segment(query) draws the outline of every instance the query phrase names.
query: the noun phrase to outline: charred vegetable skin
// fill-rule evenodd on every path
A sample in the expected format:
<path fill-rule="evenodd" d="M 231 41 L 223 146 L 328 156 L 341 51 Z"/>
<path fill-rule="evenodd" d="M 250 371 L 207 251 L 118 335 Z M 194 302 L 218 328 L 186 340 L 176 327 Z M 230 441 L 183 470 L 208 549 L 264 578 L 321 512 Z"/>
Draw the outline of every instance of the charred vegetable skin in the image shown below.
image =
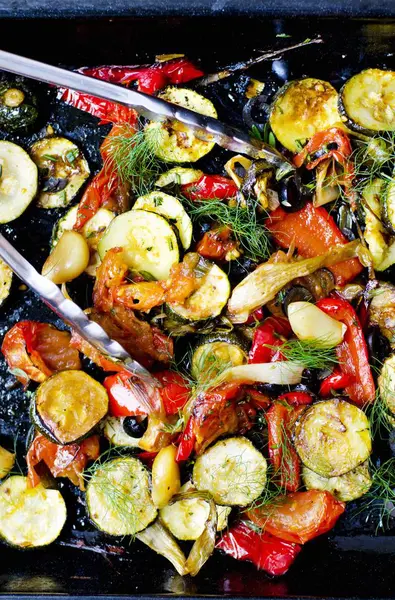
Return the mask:
<path fill-rule="evenodd" d="M 0 128 L 10 133 L 26 130 L 34 126 L 38 118 L 38 104 L 36 96 L 22 78 L 16 78 L 12 81 L 0 80 Z"/>

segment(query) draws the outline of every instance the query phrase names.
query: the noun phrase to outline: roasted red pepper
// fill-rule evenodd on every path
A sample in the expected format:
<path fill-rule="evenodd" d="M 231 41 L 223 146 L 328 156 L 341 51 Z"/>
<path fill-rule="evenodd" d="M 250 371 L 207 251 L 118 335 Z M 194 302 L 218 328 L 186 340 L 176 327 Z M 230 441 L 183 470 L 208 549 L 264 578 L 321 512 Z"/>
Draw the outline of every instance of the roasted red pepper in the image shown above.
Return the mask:
<path fill-rule="evenodd" d="M 285 490 L 292 492 L 297 491 L 300 486 L 300 461 L 291 441 L 291 434 L 292 428 L 297 418 L 303 410 L 303 405 L 293 408 L 282 403 L 276 401 L 266 413 L 266 418 L 268 429 L 268 438 L 269 456 L 275 472 L 279 478 L 280 486 Z"/>
<path fill-rule="evenodd" d="M 163 387 L 159 390 L 161 395 L 165 411 L 167 415 L 172 415 L 176 414 L 181 410 L 182 410 L 189 398 L 190 394 L 190 390 L 185 379 L 179 374 L 169 370 L 159 372 L 155 373 L 155 377 L 160 381 Z"/>
<path fill-rule="evenodd" d="M 285 574 L 301 550 L 300 545 L 279 539 L 266 532 L 259 533 L 253 530 L 246 524 L 242 522 L 229 529 L 219 540 L 216 547 L 237 560 L 244 560 L 251 561 L 258 569 L 262 569 L 271 575 L 276 576 Z"/>
<path fill-rule="evenodd" d="M 236 251 L 238 257 L 240 253 L 237 251 L 238 245 L 237 241 L 231 239 L 232 230 L 226 226 L 219 226 L 212 229 L 204 234 L 202 238 L 198 243 L 195 251 L 205 258 L 221 261 L 232 259 L 234 251 Z"/>
<path fill-rule="evenodd" d="M 320 397 L 329 397 L 333 391 L 341 390 L 346 388 L 352 383 L 354 378 L 350 375 L 346 373 L 342 372 L 340 368 L 335 368 L 333 372 L 321 382 L 319 393 Z"/>
<path fill-rule="evenodd" d="M 193 201 L 215 199 L 225 199 L 235 197 L 239 189 L 232 179 L 217 175 L 208 175 L 204 174 L 197 181 L 187 184 L 181 185 L 181 192 L 184 196 Z"/>
<path fill-rule="evenodd" d="M 142 416 L 147 414 L 147 410 L 145 405 L 141 403 L 138 395 L 137 395 L 131 382 L 131 376 L 129 372 L 124 371 L 105 378 L 103 384 L 107 391 L 109 398 L 109 414 L 114 417 L 137 416 Z"/>
<path fill-rule="evenodd" d="M 264 311 L 263 307 L 260 307 L 250 314 L 246 322 L 246 325 L 254 324 L 258 321 L 262 321 L 264 317 Z"/>
<path fill-rule="evenodd" d="M 178 447 L 176 457 L 176 462 L 183 462 L 187 460 L 191 455 L 193 451 L 195 443 L 196 437 L 194 431 L 194 420 L 192 416 L 191 416 L 188 421 L 184 430 L 181 436 Z"/>
<path fill-rule="evenodd" d="M 68 104 L 73 106 L 78 109 L 88 113 L 100 119 L 100 124 L 128 122 L 136 123 L 137 113 L 133 108 L 122 105 L 87 94 L 68 89 L 63 90 L 60 98 Z"/>
<path fill-rule="evenodd" d="M 293 406 L 298 406 L 311 404 L 313 400 L 311 394 L 301 391 L 295 391 L 289 392 L 281 395 L 278 398 L 279 401 L 284 401 Z"/>
<path fill-rule="evenodd" d="M 267 227 L 271 233 L 274 240 L 280 247 L 289 248 L 293 244 L 299 255 L 308 258 L 324 254 L 337 245 L 346 244 L 348 241 L 338 228 L 333 219 L 323 207 L 315 207 L 309 201 L 302 210 L 292 213 L 287 213 L 280 207 L 271 213 L 266 222 Z M 343 285 L 357 276 L 363 269 L 358 259 L 354 258 L 340 263 L 329 268 L 334 274 L 337 285 Z"/>
<path fill-rule="evenodd" d="M 316 133 L 313 136 L 304 147 L 294 158 L 294 164 L 298 169 L 306 162 L 306 169 L 313 169 L 322 161 L 332 157 L 339 163 L 344 164 L 348 159 L 352 153 L 352 149 L 349 137 L 342 129 L 334 127 L 328 130 Z M 311 159 L 316 152 L 320 152 L 320 156 L 312 160 Z"/>
<path fill-rule="evenodd" d="M 287 319 L 279 317 L 269 317 L 255 329 L 251 348 L 249 354 L 249 363 L 266 363 L 271 361 L 278 353 L 277 348 L 281 346 L 284 342 L 284 337 L 288 337 L 291 332 L 291 328 Z"/>
<path fill-rule="evenodd" d="M 336 352 L 341 372 L 353 379 L 345 388 L 345 391 L 349 396 L 353 402 L 360 406 L 373 402 L 375 398 L 375 386 L 369 362 L 369 357 L 366 343 L 362 328 L 357 315 L 350 303 L 345 300 L 335 292 L 330 297 L 319 300 L 315 305 L 330 316 L 345 324 L 347 328 L 343 341 L 336 349 Z"/>
<path fill-rule="evenodd" d="M 137 456 L 140 460 L 150 468 L 152 468 L 153 462 L 158 453 L 156 452 L 143 451 L 143 452 L 138 453 Z"/>

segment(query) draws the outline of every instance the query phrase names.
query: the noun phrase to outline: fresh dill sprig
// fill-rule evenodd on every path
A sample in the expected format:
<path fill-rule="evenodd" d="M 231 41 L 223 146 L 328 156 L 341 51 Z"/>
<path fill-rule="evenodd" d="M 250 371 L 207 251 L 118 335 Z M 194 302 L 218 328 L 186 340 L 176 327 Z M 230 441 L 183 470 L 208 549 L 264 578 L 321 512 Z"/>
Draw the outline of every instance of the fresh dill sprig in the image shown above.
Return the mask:
<path fill-rule="evenodd" d="M 372 484 L 369 490 L 362 498 L 354 510 L 354 514 L 366 514 L 376 522 L 376 535 L 379 530 L 387 530 L 390 526 L 391 519 L 395 518 L 395 458 L 391 458 L 378 467 L 370 463 L 370 470 L 372 478 Z"/>
<path fill-rule="evenodd" d="M 191 218 L 196 221 L 207 219 L 219 225 L 230 227 L 234 237 L 244 252 L 245 256 L 255 261 L 262 261 L 268 258 L 270 254 L 270 240 L 268 230 L 258 219 L 256 202 L 248 201 L 245 206 L 228 204 L 218 199 L 211 199 L 208 201 L 192 201 L 185 198 L 181 198 L 185 205 Z"/>
<path fill-rule="evenodd" d="M 160 144 L 161 128 L 151 131 L 148 137 L 143 129 L 139 129 L 134 134 L 132 129 L 125 126 L 125 131 L 117 135 L 112 137 L 109 145 L 107 162 L 114 165 L 122 182 L 130 184 L 134 192 L 138 195 L 143 195 L 149 191 L 162 169 L 162 164 L 160 160 L 157 156 L 157 150 Z"/>
<path fill-rule="evenodd" d="M 276 350 L 279 350 L 284 357 L 289 361 L 299 362 L 309 369 L 323 369 L 332 367 L 339 363 L 334 348 L 328 348 L 322 347 L 311 341 L 304 341 L 297 339 L 293 339 L 284 342 L 280 347 L 267 345 L 269 347 Z"/>

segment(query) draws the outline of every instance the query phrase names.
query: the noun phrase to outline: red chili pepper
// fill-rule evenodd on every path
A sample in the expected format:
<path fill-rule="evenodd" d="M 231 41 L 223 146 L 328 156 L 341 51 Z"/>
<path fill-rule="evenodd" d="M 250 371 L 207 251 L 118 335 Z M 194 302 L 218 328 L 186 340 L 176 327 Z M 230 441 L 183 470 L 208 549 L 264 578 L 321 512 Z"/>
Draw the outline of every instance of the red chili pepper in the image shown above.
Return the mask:
<path fill-rule="evenodd" d="M 313 399 L 311 395 L 305 392 L 301 391 L 292 391 L 294 392 L 289 392 L 282 395 L 278 397 L 278 400 L 287 402 L 289 405 L 296 406 L 307 405 L 312 403 Z"/>
<path fill-rule="evenodd" d="M 351 154 L 352 149 L 349 137 L 342 129 L 334 127 L 325 131 L 316 133 L 308 142 L 304 147 L 302 151 L 297 154 L 294 158 L 294 164 L 299 169 L 306 161 L 306 168 L 310 170 L 315 168 L 320 162 L 331 157 L 335 158 L 339 163 L 344 164 Z M 310 161 L 310 157 L 320 150 L 323 151 L 319 157 Z"/>
<path fill-rule="evenodd" d="M 199 180 L 191 183 L 182 185 L 181 190 L 182 194 L 189 199 L 194 201 L 198 200 L 221 199 L 225 199 L 233 197 L 237 194 L 238 188 L 232 179 L 217 175 L 207 175 L 203 174 Z"/>
<path fill-rule="evenodd" d="M 130 373 L 123 371 L 105 378 L 103 384 L 107 391 L 109 398 L 109 411 L 110 415 L 115 417 L 136 416 L 142 416 L 148 414 L 145 405 L 140 402 L 139 397 L 136 393 L 130 379 L 131 378 Z"/>
<path fill-rule="evenodd" d="M 345 387 L 345 391 L 350 396 L 351 400 L 360 406 L 373 402 L 375 398 L 375 386 L 369 362 L 369 357 L 366 343 L 361 325 L 354 309 L 349 302 L 341 298 L 339 294 L 333 293 L 331 297 L 319 300 L 316 304 L 316 306 L 332 317 L 345 324 L 347 328 L 343 341 L 336 349 L 337 359 L 338 357 L 341 372 L 351 378 L 351 383 Z"/>
<path fill-rule="evenodd" d="M 352 376 L 342 372 L 340 368 L 335 368 L 333 372 L 321 382 L 319 393 L 320 397 L 329 397 L 333 391 L 344 389 L 350 385 L 353 380 Z"/>
<path fill-rule="evenodd" d="M 163 387 L 159 390 L 161 395 L 166 414 L 171 415 L 177 414 L 184 407 L 190 396 L 190 390 L 185 379 L 179 374 L 169 370 L 159 372 L 155 373 L 155 377 L 161 382 Z"/>
<path fill-rule="evenodd" d="M 196 437 L 194 431 L 194 421 L 192 415 L 188 421 L 184 430 L 181 436 L 176 456 L 176 462 L 183 462 L 187 460 L 190 456 L 194 448 L 195 442 Z"/>
<path fill-rule="evenodd" d="M 222 550 L 227 554 L 238 560 L 247 560 L 252 562 L 258 569 L 262 569 L 271 575 L 276 576 L 285 574 L 301 550 L 301 546 L 295 543 L 284 541 L 265 532 L 259 533 L 253 530 L 246 524 L 242 522 L 235 525 L 223 535 L 217 543 L 216 548 Z"/>
<path fill-rule="evenodd" d="M 284 341 L 282 336 L 287 337 L 291 334 L 291 329 L 287 319 L 279 317 L 269 317 L 262 322 L 262 324 L 255 329 L 251 348 L 249 354 L 249 363 L 266 363 L 271 361 L 278 354 L 277 347 L 280 347 Z"/>
<path fill-rule="evenodd" d="M 292 428 L 297 418 L 303 409 L 303 405 L 293 408 L 277 402 L 276 401 L 266 413 L 266 418 L 268 429 L 268 436 L 269 456 L 275 471 L 279 477 L 281 487 L 290 492 L 296 492 L 300 486 L 300 461 L 290 439 Z"/>
<path fill-rule="evenodd" d="M 280 207 L 271 213 L 266 222 L 267 227 L 271 233 L 274 240 L 280 247 L 289 248 L 293 242 L 299 255 L 308 258 L 324 254 L 334 247 L 348 242 L 324 207 L 315 207 L 309 201 L 302 210 L 292 213 L 287 213 Z M 336 285 L 343 285 L 357 276 L 364 269 L 358 259 L 354 258 L 340 263 L 330 268 L 335 277 Z"/>
<path fill-rule="evenodd" d="M 250 314 L 246 322 L 247 325 L 253 324 L 257 321 L 262 321 L 264 317 L 264 311 L 263 307 L 260 307 Z"/>

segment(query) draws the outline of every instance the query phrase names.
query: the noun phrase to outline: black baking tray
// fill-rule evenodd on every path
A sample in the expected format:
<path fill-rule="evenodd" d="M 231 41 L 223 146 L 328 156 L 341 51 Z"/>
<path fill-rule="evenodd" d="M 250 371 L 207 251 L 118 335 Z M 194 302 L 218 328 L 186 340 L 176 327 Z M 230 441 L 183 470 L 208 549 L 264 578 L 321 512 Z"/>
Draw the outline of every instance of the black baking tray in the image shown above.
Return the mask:
<path fill-rule="evenodd" d="M 6 598 L 15 595 L 31 598 L 44 595 L 49 598 L 61 595 L 90 597 L 103 596 L 114 597 L 203 596 L 308 598 L 395 598 L 395 527 L 376 532 L 376 525 L 368 515 L 358 515 L 349 510 L 332 532 L 308 543 L 286 576 L 272 579 L 248 563 L 240 563 L 216 553 L 196 578 L 180 578 L 165 560 L 137 542 L 125 548 L 120 557 L 110 540 L 99 539 L 88 527 L 82 532 L 81 517 L 71 519 L 60 542 L 46 549 L 22 552 L 0 545 L 0 593 Z M 185 16 L 180 15 L 163 17 L 64 18 L 8 19 L 0 20 L 0 46 L 4 49 L 53 63 L 74 66 L 108 63 L 129 64 L 152 61 L 155 54 L 184 51 L 191 59 L 199 59 L 207 72 L 221 65 L 249 57 L 258 50 L 285 45 L 321 34 L 326 43 L 294 52 L 283 60 L 262 65 L 252 73 L 279 86 L 282 80 L 306 75 L 327 78 L 337 86 L 347 77 L 365 67 L 395 67 L 395 19 L 276 19 L 261 15 Z M 56 214 L 34 209 L 24 214 L 18 221 L 3 228 L 6 235 L 39 268 L 48 250 L 48 238 Z M 47 112 L 60 131 L 79 142 L 87 153 L 93 170 L 99 166 L 98 146 L 105 129 L 98 134 L 95 120 L 75 111 L 50 105 Z M 24 454 L 22 442 L 28 430 L 27 420 L 20 416 L 26 411 L 26 402 L 20 389 L 9 389 L 10 376 L 0 358 L 0 435 L 9 442 L 17 430 L 20 442 L 19 453 Z M 25 318 L 58 322 L 34 295 L 16 287 L 0 318 L 0 338 L 11 324 Z M 240 109 L 229 102 L 233 86 L 243 85 L 243 81 L 235 79 L 225 91 L 218 91 L 216 100 L 221 118 L 240 125 Z M 384 444 L 380 451 L 383 457 L 391 456 L 390 444 Z M 16 2 L 14 14 L 29 16 Z M 83 543 L 91 549 L 76 548 Z"/>

